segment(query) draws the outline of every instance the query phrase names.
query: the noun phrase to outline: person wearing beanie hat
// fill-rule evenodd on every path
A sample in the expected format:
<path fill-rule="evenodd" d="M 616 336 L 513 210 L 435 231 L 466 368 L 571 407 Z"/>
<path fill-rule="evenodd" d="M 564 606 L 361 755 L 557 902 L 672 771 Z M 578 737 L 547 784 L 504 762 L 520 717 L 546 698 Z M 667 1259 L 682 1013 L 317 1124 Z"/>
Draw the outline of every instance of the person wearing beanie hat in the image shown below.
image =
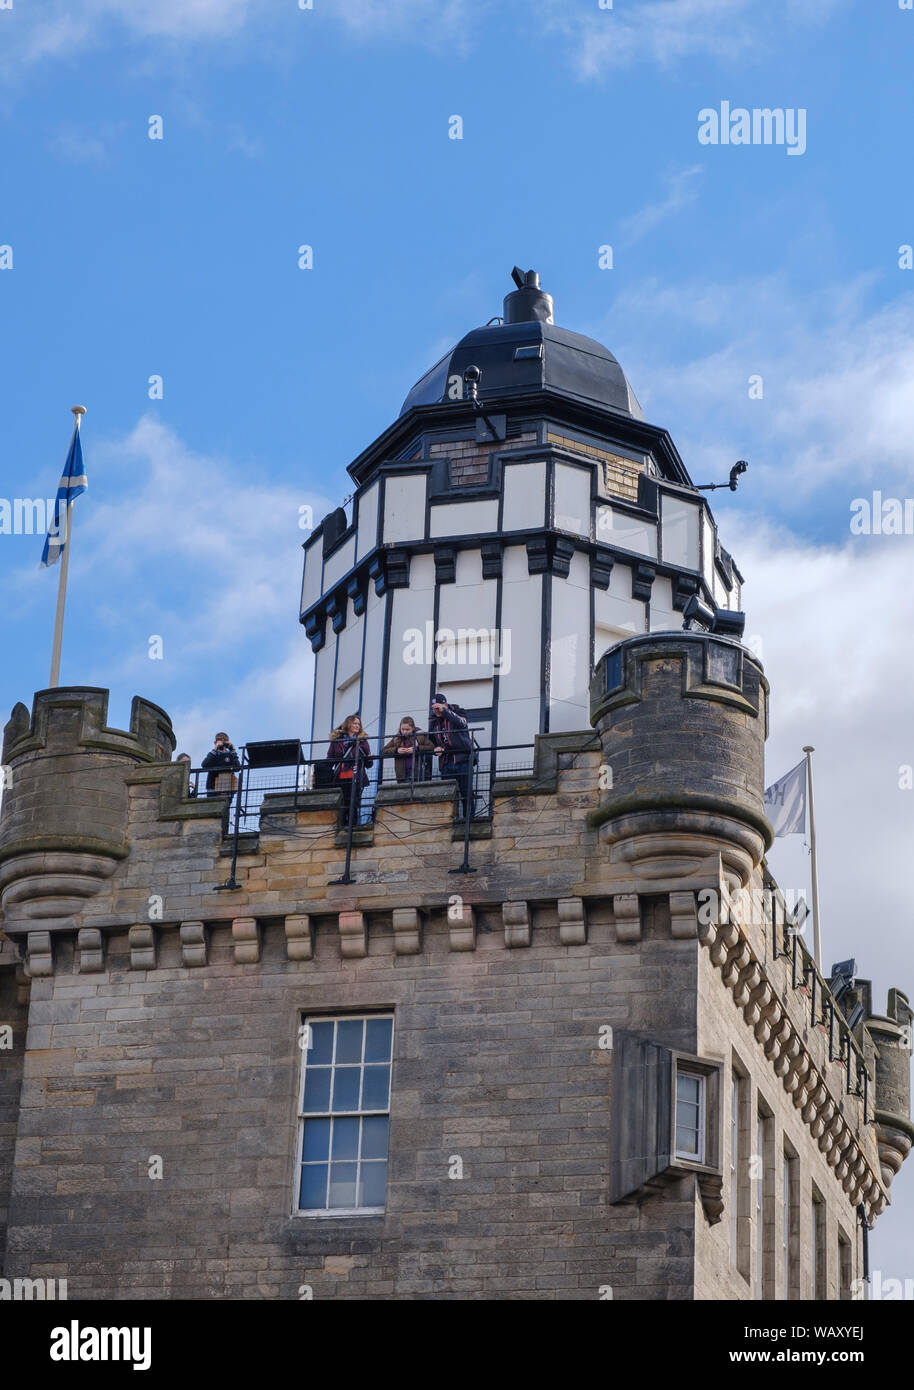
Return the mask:
<path fill-rule="evenodd" d="M 450 778 L 456 781 L 460 800 L 462 818 L 466 816 L 468 808 L 471 820 L 475 815 L 475 801 L 473 791 L 472 743 L 467 720 L 456 708 L 450 706 L 443 692 L 438 691 L 433 694 L 428 733 L 434 745 L 434 752 L 439 758 L 439 767 L 442 778 Z"/>

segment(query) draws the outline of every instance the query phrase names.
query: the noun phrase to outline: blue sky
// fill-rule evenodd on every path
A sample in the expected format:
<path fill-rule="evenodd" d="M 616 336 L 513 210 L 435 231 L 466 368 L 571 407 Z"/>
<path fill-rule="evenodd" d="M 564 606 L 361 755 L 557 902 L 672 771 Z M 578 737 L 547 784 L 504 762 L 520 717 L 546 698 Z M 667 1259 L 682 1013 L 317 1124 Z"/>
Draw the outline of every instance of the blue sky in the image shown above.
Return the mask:
<path fill-rule="evenodd" d="M 722 479 L 738 456 L 752 464 L 736 496 L 714 494 L 721 531 L 746 576 L 745 605 L 774 689 L 768 765 L 774 778 L 817 744 L 823 931 L 831 960 L 855 954 L 882 1002 L 888 984 L 914 987 L 910 902 L 899 867 L 910 851 L 914 793 L 899 790 L 897 768 L 914 762 L 912 536 L 851 537 L 847 519 L 856 496 L 912 496 L 910 443 L 914 429 L 914 271 L 899 269 L 899 246 L 914 242 L 907 132 L 914 126 L 914 15 L 891 0 L 617 0 L 613 10 L 571 0 L 463 4 L 463 0 L 313 0 L 162 0 L 148 8 L 120 0 L 18 0 L 0 15 L 0 109 L 3 161 L 0 244 L 13 247 L 13 269 L 0 272 L 3 497 L 53 495 L 77 401 L 89 407 L 82 431 L 91 492 L 78 503 L 62 682 L 110 687 L 112 723 L 125 722 L 135 692 L 164 704 L 195 763 L 218 725 L 244 739 L 308 732 L 309 648 L 297 623 L 302 505 L 319 517 L 351 491 L 344 465 L 393 419 L 408 388 L 456 337 L 500 311 L 512 264 L 537 267 L 556 300 L 557 322 L 603 340 L 621 360 L 650 420 L 669 427 L 696 481 Z M 0 535 L 3 711 L 47 683 L 57 572 L 38 572 L 42 537 Z M 699 145 L 698 112 L 731 105 L 805 109 L 807 149 Z M 899 1212 L 877 1226 L 875 1248 L 886 1272 L 909 1276 L 914 1179 L 904 1170 L 894 1186 Z M 799 837 L 775 845 L 770 861 L 783 885 L 807 883 L 808 859 Z M 297 268 L 300 244 L 314 247 L 314 269 Z M 147 398 L 150 375 L 163 375 L 163 400 Z M 597 268 L 602 244 L 614 246 L 614 269 Z M 450 116 L 463 117 L 463 140 L 448 139 Z M 750 375 L 762 375 L 764 398 L 749 399 Z M 164 139 L 148 139 L 150 116 L 162 117 Z M 150 637 L 162 637 L 164 660 L 148 659 Z"/>

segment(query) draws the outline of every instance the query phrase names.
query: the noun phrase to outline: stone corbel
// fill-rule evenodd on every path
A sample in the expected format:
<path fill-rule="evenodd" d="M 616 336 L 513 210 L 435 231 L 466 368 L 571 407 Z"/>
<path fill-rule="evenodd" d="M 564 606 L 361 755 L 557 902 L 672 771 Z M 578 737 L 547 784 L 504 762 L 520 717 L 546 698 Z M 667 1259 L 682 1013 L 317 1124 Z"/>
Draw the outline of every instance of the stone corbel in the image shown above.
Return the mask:
<path fill-rule="evenodd" d="M 559 936 L 561 944 L 566 945 L 586 944 L 586 924 L 583 899 L 579 898 L 558 899 L 557 906 L 559 921 Z"/>
<path fill-rule="evenodd" d="M 81 928 L 77 935 L 77 945 L 79 952 L 79 973 L 94 973 L 101 972 L 104 968 L 105 942 L 103 933 L 98 928 Z"/>
<path fill-rule="evenodd" d="M 418 954 L 421 949 L 421 936 L 422 920 L 420 911 L 415 908 L 399 908 L 392 911 L 392 922 L 394 938 L 394 951 L 396 955 Z"/>
<path fill-rule="evenodd" d="M 624 942 L 637 941 L 641 939 L 641 923 L 639 899 L 637 894 L 616 894 L 613 899 L 613 910 L 617 940 Z"/>
<path fill-rule="evenodd" d="M 777 1061 L 787 1041 L 792 1035 L 792 1025 L 782 1006 L 779 1005 L 780 1019 L 772 1025 L 771 1035 L 764 1048 L 766 1056 L 773 1061 Z"/>
<path fill-rule="evenodd" d="M 737 944 L 728 956 L 727 960 L 722 970 L 722 979 L 725 986 L 733 991 L 736 987 L 740 975 L 752 961 L 751 953 L 747 943 L 741 937 Z"/>
<path fill-rule="evenodd" d="M 313 931 L 310 915 L 290 915 L 285 918 L 284 926 L 286 942 L 286 954 L 288 960 L 311 960 L 314 954 Z"/>
<path fill-rule="evenodd" d="M 261 957 L 261 939 L 259 927 L 256 919 L 250 917 L 234 919 L 232 923 L 232 935 L 235 964 L 253 964 L 259 962 Z"/>
<path fill-rule="evenodd" d="M 671 934 L 674 939 L 695 938 L 698 934 L 698 924 L 696 898 L 694 892 L 671 892 L 669 898 L 671 922 Z"/>
<path fill-rule="evenodd" d="M 502 908 L 505 942 L 506 948 L 525 947 L 531 945 L 531 928 L 529 907 L 526 901 L 505 901 Z"/>
<path fill-rule="evenodd" d="M 343 958 L 364 958 L 368 955 L 367 932 L 367 924 L 365 914 L 360 911 L 340 912 L 338 923 L 341 954 Z"/>
<path fill-rule="evenodd" d="M 738 927 L 732 922 L 718 923 L 716 939 L 710 948 L 710 958 L 715 967 L 723 967 L 731 951 L 741 938 Z"/>
<path fill-rule="evenodd" d="M 733 997 L 737 1007 L 744 1009 L 753 993 L 759 985 L 761 980 L 761 971 L 756 961 L 750 960 L 749 964 L 741 971 L 739 978 L 735 985 Z"/>
<path fill-rule="evenodd" d="M 192 921 L 181 924 L 179 931 L 182 954 L 182 962 L 187 967 L 201 967 L 207 965 L 207 936 L 206 929 L 202 921 Z"/>
<path fill-rule="evenodd" d="M 54 969 L 53 947 L 51 933 L 47 931 L 34 931 L 27 934 L 27 947 L 26 970 L 30 978 L 38 978 L 53 975 Z"/>
<path fill-rule="evenodd" d="M 791 1036 L 784 1043 L 774 1063 L 775 1074 L 783 1079 L 791 1069 L 795 1059 L 799 1054 L 801 1047 L 800 1039 L 791 1031 Z"/>
<path fill-rule="evenodd" d="M 770 1002 L 773 996 L 771 988 L 767 981 L 760 980 L 751 991 L 743 1009 L 743 1017 L 747 1025 L 755 1029 L 762 1017 L 763 1010 Z M 757 1035 L 757 1040 L 761 1041 Z"/>
<path fill-rule="evenodd" d="M 817 1075 L 816 1083 L 807 1094 L 801 1113 L 805 1123 L 812 1125 L 828 1095 L 828 1090 L 823 1080 Z"/>
<path fill-rule="evenodd" d="M 476 949 L 476 911 L 474 907 L 462 901 L 449 907 L 447 915 L 449 938 L 449 950 L 454 951 L 470 951 Z"/>
<path fill-rule="evenodd" d="M 130 927 L 128 933 L 128 938 L 130 958 L 130 968 L 134 970 L 150 970 L 156 968 L 156 941 L 155 928 L 149 923 L 140 923 Z"/>

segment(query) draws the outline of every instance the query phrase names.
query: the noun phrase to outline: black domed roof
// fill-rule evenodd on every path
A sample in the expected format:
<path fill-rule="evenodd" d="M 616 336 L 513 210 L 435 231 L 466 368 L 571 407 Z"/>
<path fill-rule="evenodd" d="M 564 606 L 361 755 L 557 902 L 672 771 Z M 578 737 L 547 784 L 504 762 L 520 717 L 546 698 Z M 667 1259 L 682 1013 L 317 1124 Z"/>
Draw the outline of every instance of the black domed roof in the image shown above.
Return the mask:
<path fill-rule="evenodd" d="M 419 380 L 406 397 L 400 412 L 401 416 L 416 406 L 435 404 L 455 398 L 451 379 L 457 377 L 462 395 L 463 372 L 471 365 L 480 368 L 479 396 L 484 402 L 500 395 L 547 391 L 643 420 L 643 412 L 615 356 L 595 340 L 555 325 L 552 321 L 552 299 L 540 290 L 535 272 L 514 272 L 519 291 L 506 296 L 504 323 L 478 328 L 469 333 Z"/>

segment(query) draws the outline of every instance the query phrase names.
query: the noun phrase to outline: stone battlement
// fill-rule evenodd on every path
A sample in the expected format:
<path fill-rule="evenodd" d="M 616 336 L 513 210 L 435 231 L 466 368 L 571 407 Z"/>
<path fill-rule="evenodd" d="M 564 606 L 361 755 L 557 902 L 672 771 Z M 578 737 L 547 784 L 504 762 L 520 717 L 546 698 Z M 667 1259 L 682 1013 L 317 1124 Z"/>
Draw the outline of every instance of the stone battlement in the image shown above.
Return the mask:
<path fill-rule="evenodd" d="M 12 780 L 0 821 L 0 928 L 19 953 L 21 998 L 31 999 L 22 1093 L 33 1163 L 55 1171 L 56 1195 L 32 1210 L 30 1167 L 21 1168 L 11 1203 L 7 1274 L 35 1268 L 23 1241 L 38 1221 L 46 1250 L 73 1235 L 75 1204 L 89 1197 L 104 1234 L 108 1196 L 94 1187 L 94 1153 L 111 1160 L 111 1199 L 129 1192 L 140 1242 L 163 1190 L 122 1173 L 121 1096 L 162 1135 L 183 1201 L 200 1189 L 194 1116 L 211 1117 L 216 1172 L 234 1164 L 243 1187 L 197 1209 L 199 1251 L 228 1222 L 221 1244 L 262 1243 L 277 1262 L 271 1297 L 305 1275 L 324 1287 L 324 1258 L 349 1260 L 363 1235 L 288 1214 L 300 1018 L 315 1012 L 393 1010 L 403 1040 L 395 1067 L 389 1204 L 384 1229 L 408 1253 L 378 1257 L 399 1290 L 423 1291 L 422 1277 L 408 1273 L 412 1211 L 437 1211 L 429 1175 L 437 1161 L 492 1125 L 492 1182 L 510 1161 L 519 1241 L 539 1250 L 557 1221 L 591 1249 L 631 1248 L 636 1264 L 627 1297 L 680 1297 L 694 1282 L 657 1253 L 655 1201 L 709 1274 L 696 1296 L 747 1297 L 726 1253 L 724 1138 L 701 1170 L 666 1154 L 642 1183 L 619 1183 L 611 1174 L 628 1173 L 625 1087 L 639 1089 L 638 1057 L 692 1056 L 724 1085 L 734 1057 L 855 1250 L 858 1206 L 871 1223 L 887 1205 L 889 1185 L 912 1143 L 906 1068 L 911 1013 L 905 995 L 893 990 L 884 1018 L 866 1013 L 851 1031 L 766 868 L 762 790 L 767 684 L 758 662 L 744 648 L 691 633 L 652 634 L 621 644 L 599 662 L 591 690 L 595 730 L 537 737 L 533 773 L 494 779 L 491 821 L 474 824 L 468 874 L 450 785 L 381 788 L 372 825 L 356 832 L 349 882 L 342 882 L 346 851 L 335 790 L 264 794 L 256 830 L 228 836 L 229 797 L 190 797 L 186 767 L 166 761 L 175 744 L 166 714 L 136 699 L 130 733 L 107 729 L 105 691 L 41 692 L 31 720 L 18 705 L 4 743 Z M 66 1265 L 74 1297 L 118 1279 L 123 1239 L 102 1234 L 102 1263 Z M 528 1186 L 518 1137 L 539 1144 L 560 1175 L 559 1188 Z M 45 1117 L 46 1096 L 67 1087 L 87 1097 L 86 1128 L 56 1109 Z M 486 1237 L 479 1232 L 464 1246 L 431 1216 L 421 1240 L 441 1240 L 457 1264 Z M 464 1100 L 442 1125 L 440 1048 Z M 230 1256 L 205 1258 L 223 1296 L 237 1273 Z M 77 1165 L 71 1182 L 60 1168 L 58 1114 Z M 242 1142 L 252 1156 L 234 1158 L 239 1106 L 251 1117 Z M 149 1251 L 146 1291 L 156 1289 L 163 1260 Z M 560 1185 L 579 1163 L 586 1169 L 580 1193 Z M 610 1068 L 614 1032 L 629 1071 Z M 537 1119 L 527 1115 L 530 1086 L 537 1093 Z M 200 1297 L 178 1280 L 171 1292 Z M 695 1192 L 706 1224 L 695 1226 Z"/>

